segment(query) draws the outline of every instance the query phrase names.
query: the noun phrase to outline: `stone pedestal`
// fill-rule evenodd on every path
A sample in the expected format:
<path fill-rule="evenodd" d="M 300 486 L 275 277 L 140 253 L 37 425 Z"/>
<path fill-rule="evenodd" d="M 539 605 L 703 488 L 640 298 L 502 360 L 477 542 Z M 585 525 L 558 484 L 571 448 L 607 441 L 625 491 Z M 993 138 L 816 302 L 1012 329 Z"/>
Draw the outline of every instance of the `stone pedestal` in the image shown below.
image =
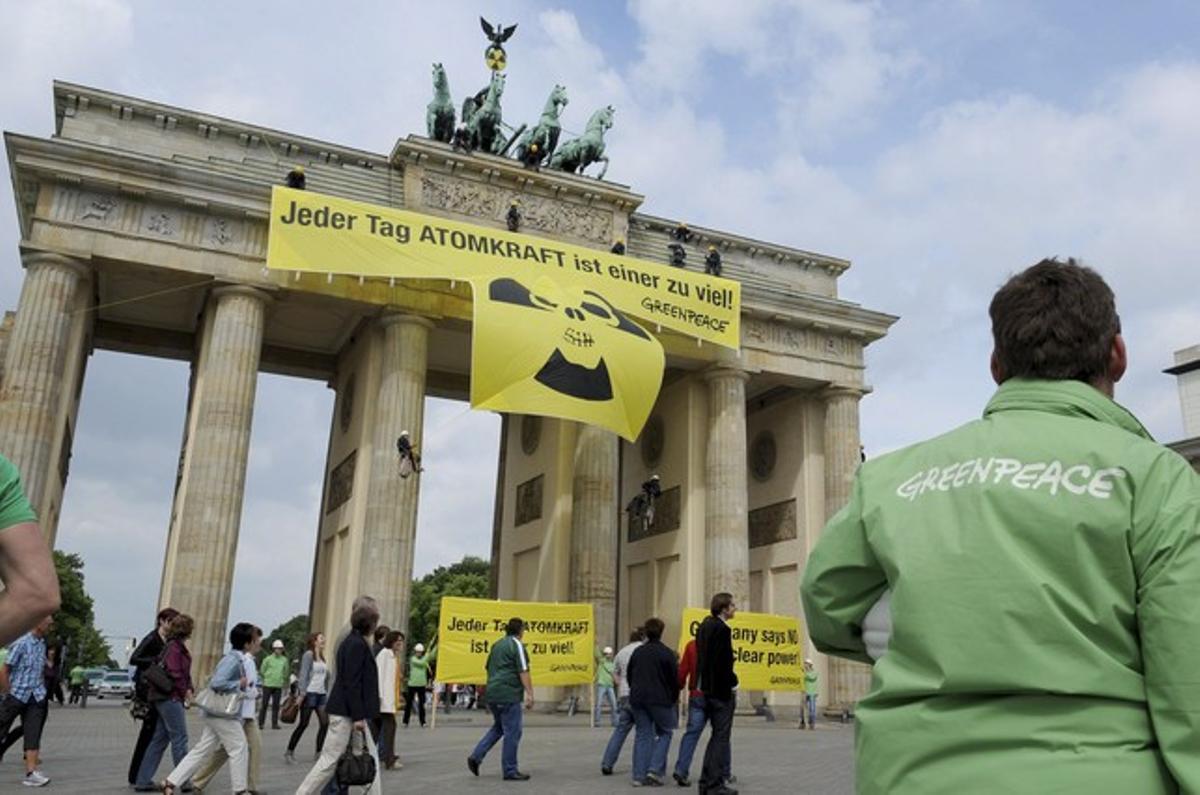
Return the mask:
<path fill-rule="evenodd" d="M 381 622 L 407 634 L 420 479 L 422 475 L 415 473 L 401 479 L 396 443 L 401 431 L 408 430 L 413 445 L 419 454 L 423 446 L 423 422 L 428 340 L 433 324 L 427 319 L 411 315 L 391 314 L 381 318 L 383 338 L 379 388 L 375 401 L 359 584 L 359 592 L 377 598 L 381 612 Z"/>
<path fill-rule="evenodd" d="M 832 517 L 849 501 L 856 472 L 861 460 L 859 425 L 859 402 L 863 393 L 861 389 L 855 387 L 833 386 L 824 393 L 826 407 L 824 448 L 825 470 L 825 496 L 826 518 Z M 871 666 L 831 656 L 829 660 L 829 703 L 832 708 L 851 708 L 870 688 Z"/>
<path fill-rule="evenodd" d="M 90 267 L 78 260 L 52 253 L 30 253 L 22 258 L 26 272 L 15 320 L 9 336 L 0 391 L 0 452 L 12 461 L 20 471 L 27 496 L 38 513 L 46 539 L 53 545 L 67 456 L 80 381 L 86 354 L 86 330 L 92 319 L 86 311 L 91 285 Z"/>
<path fill-rule="evenodd" d="M 618 438 L 614 433 L 591 425 L 579 425 L 575 450 L 572 501 L 570 555 L 570 598 L 572 602 L 591 602 L 594 607 L 596 643 L 601 646 L 615 643 L 616 599 L 616 557 L 619 523 L 618 484 Z"/>
<path fill-rule="evenodd" d="M 268 298 L 265 292 L 249 287 L 232 286 L 215 289 L 211 295 L 200 335 L 198 357 L 194 366 L 183 454 L 174 503 L 160 605 L 169 605 L 194 617 L 195 626 L 190 645 L 193 659 L 193 675 L 199 683 L 208 677 L 226 645 L 226 625 L 242 506 L 257 378 Z"/>
<path fill-rule="evenodd" d="M 749 376 L 745 371 L 728 367 L 718 367 L 705 372 L 709 401 L 708 432 L 705 459 L 705 584 L 704 605 L 714 592 L 730 592 L 740 609 L 751 609 L 749 602 L 749 560 L 745 386 Z"/>

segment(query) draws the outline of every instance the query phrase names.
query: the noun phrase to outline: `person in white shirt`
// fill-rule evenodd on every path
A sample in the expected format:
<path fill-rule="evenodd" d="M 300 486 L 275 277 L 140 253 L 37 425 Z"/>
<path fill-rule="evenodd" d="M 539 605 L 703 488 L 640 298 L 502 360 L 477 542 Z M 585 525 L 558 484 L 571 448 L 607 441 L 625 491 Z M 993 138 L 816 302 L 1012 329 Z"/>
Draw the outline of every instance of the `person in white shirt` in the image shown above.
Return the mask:
<path fill-rule="evenodd" d="M 241 705 L 241 719 L 248 747 L 247 792 L 257 792 L 261 761 L 261 735 L 257 721 L 257 705 L 262 693 L 255 658 L 261 649 L 263 632 L 261 628 L 253 626 L 250 644 L 242 651 L 242 663 L 246 684 Z M 218 747 L 209 758 L 208 762 L 191 780 L 195 791 L 202 791 L 228 759 L 224 747 Z"/>

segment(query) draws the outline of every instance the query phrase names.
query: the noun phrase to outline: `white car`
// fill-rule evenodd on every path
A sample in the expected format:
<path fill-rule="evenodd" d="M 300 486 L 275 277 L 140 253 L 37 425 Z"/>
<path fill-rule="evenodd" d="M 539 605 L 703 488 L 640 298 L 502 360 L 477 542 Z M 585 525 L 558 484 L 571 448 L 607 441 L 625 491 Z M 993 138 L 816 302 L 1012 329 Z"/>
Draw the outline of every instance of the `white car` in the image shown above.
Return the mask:
<path fill-rule="evenodd" d="M 120 672 L 108 672 L 98 683 L 96 696 L 99 700 L 106 697 L 115 698 L 132 698 L 134 690 L 133 680 L 129 673 L 122 671 Z"/>

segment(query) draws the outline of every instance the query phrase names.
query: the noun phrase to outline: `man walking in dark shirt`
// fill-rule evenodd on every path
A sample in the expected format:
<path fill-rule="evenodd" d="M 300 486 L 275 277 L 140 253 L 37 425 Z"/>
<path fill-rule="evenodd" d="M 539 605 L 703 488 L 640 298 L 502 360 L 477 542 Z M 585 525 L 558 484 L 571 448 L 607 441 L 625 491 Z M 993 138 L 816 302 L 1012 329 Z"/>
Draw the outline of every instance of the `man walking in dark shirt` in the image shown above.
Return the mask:
<path fill-rule="evenodd" d="M 677 714 L 676 708 L 678 691 L 676 654 L 660 641 L 664 630 L 664 622 L 657 618 L 649 618 L 645 623 L 646 642 L 634 651 L 629 663 L 630 703 L 636 727 L 633 760 L 633 781 L 635 785 L 661 786 L 666 776 L 666 765 L 672 734 L 676 726 Z"/>
<path fill-rule="evenodd" d="M 738 681 L 735 673 L 731 631 L 727 622 L 734 617 L 736 606 L 731 594 L 722 592 L 713 596 L 710 607 L 711 613 L 698 628 L 696 636 L 697 666 L 700 689 L 704 697 L 706 716 L 712 727 L 712 733 L 706 749 L 699 786 L 700 795 L 736 795 L 736 790 L 729 787 L 722 774 L 730 754 L 730 737 L 735 706 L 735 693 Z"/>

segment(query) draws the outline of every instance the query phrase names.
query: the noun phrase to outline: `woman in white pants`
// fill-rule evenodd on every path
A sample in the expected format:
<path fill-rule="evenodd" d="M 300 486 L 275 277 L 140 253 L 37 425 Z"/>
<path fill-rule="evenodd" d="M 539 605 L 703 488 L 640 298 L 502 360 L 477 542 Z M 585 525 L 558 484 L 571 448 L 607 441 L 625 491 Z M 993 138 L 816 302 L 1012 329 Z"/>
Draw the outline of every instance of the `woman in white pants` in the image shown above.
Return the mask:
<path fill-rule="evenodd" d="M 174 795 L 209 759 L 219 748 L 223 748 L 229 759 L 233 793 L 247 793 L 248 744 L 238 709 L 231 718 L 205 712 L 203 732 L 199 741 L 168 776 L 161 789 L 168 795 Z M 218 663 L 207 687 L 221 695 L 245 691 L 249 684 L 243 668 L 244 652 L 252 641 L 254 626 L 248 623 L 238 623 L 230 632 L 231 648 Z"/>
<path fill-rule="evenodd" d="M 379 611 L 374 601 L 359 598 L 351 614 L 351 631 L 337 647 L 335 661 L 335 674 L 327 705 L 330 720 L 329 729 L 320 757 L 296 791 L 296 795 L 317 795 L 335 773 L 339 759 L 350 743 L 355 730 L 362 733 L 365 749 L 375 760 L 375 778 L 365 791 L 369 795 L 382 795 L 377 745 L 371 733 L 370 724 L 379 716 L 380 702 L 377 667 L 371 651 L 370 639 L 379 621 Z"/>

